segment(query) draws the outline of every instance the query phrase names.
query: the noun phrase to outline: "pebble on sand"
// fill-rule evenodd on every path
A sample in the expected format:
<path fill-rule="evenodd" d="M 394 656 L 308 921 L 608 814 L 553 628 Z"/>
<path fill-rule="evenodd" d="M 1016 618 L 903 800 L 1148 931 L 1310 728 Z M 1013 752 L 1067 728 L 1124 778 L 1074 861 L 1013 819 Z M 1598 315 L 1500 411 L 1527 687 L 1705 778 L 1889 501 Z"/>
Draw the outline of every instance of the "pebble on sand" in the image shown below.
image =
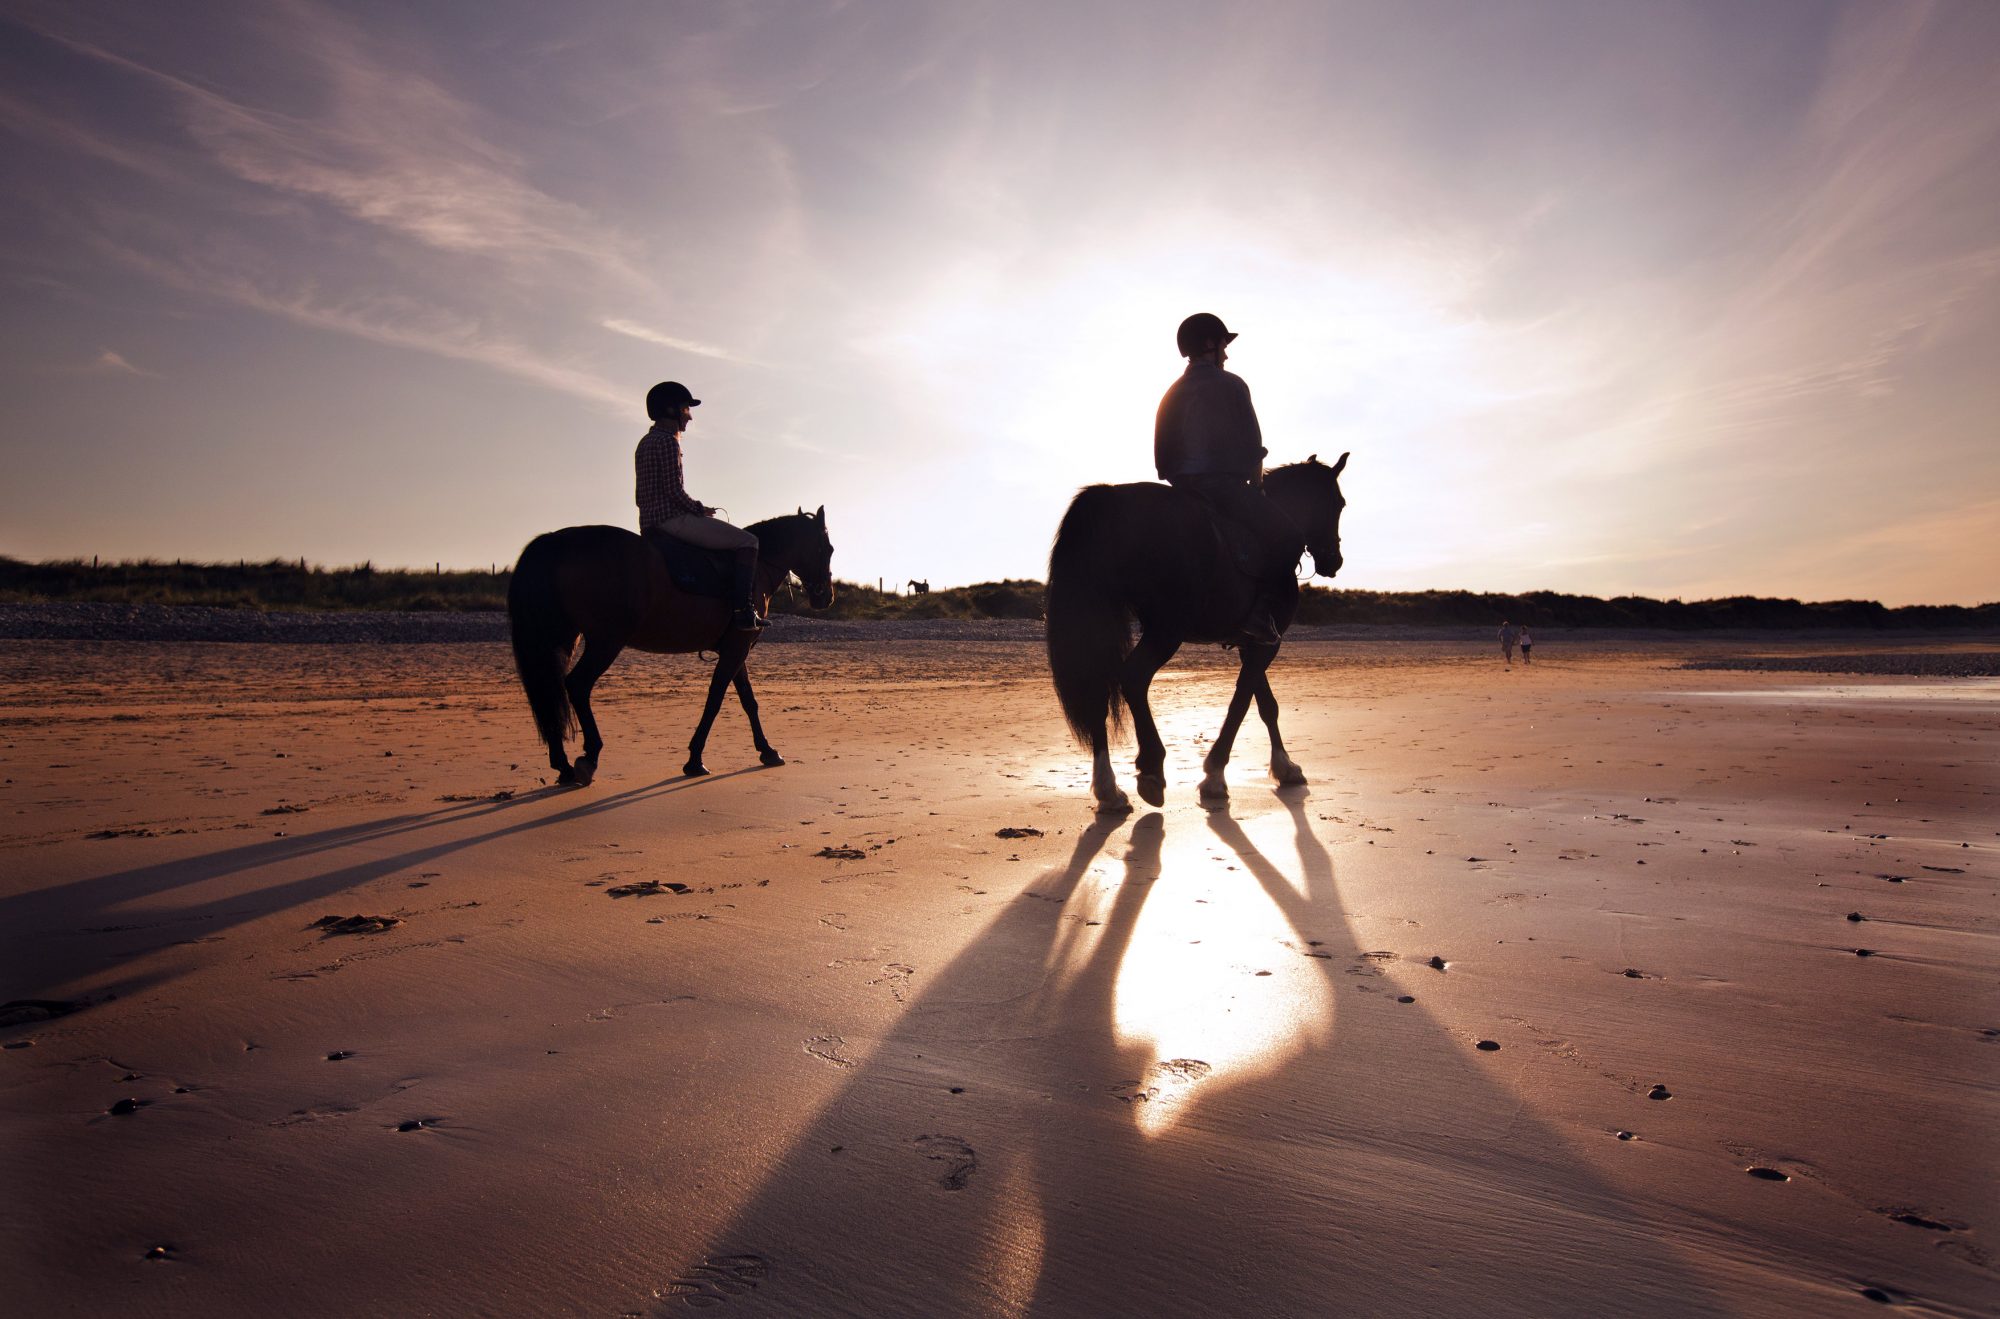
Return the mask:
<path fill-rule="evenodd" d="M 1500 1044 L 1491 1040 L 1481 1039 L 1475 1046 L 1478 1050 L 1490 1052 L 1500 1050 Z"/>
<path fill-rule="evenodd" d="M 1646 1097 L 1652 1100 L 1668 1100 L 1673 1096 L 1664 1084 L 1655 1083 L 1648 1092 Z"/>

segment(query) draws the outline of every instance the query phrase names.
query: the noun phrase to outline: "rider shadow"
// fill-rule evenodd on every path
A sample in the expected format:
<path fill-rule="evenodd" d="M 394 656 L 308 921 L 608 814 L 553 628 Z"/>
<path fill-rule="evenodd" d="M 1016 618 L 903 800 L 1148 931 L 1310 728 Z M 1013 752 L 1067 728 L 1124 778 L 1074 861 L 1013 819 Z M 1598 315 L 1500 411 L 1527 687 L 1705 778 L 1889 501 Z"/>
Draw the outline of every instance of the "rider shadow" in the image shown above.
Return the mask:
<path fill-rule="evenodd" d="M 1151 813 L 1134 824 L 1122 871 L 1089 914 L 1063 912 L 1119 824 L 1099 822 L 931 983 L 712 1243 L 719 1252 L 756 1252 L 771 1263 L 770 1302 L 832 1313 L 925 1313 L 955 1306 L 996 1313 L 1220 1312 L 1293 1314 L 1418 1312 L 1492 1294 L 1495 1249 L 1508 1249 L 1507 1275 L 1529 1281 L 1518 1313 L 1595 1313 L 1607 1297 L 1640 1295 L 1681 1314 L 1721 1309 L 1618 1192 L 1593 1174 L 1420 1006 L 1353 991 L 1347 969 L 1363 963 L 1338 902 L 1332 864 L 1293 797 L 1301 876 L 1295 885 L 1227 815 L 1209 824 L 1296 930 L 1311 930 L 1336 1017 L 1330 1034 L 1302 1027 L 1290 1050 L 1197 1080 L 1166 1100 L 1146 1096 L 1133 1080 L 1161 1075 L 1151 1042 L 1120 1037 L 1119 986 L 1148 902 L 1180 901 L 1176 859 L 1162 866 L 1165 820 Z M 1150 1105 L 1177 1104 L 1171 1123 L 1153 1123 Z"/>
<path fill-rule="evenodd" d="M 137 912 L 119 911 L 130 904 L 273 865 L 294 865 L 301 860 L 393 840 L 420 840 L 440 830 L 514 815 L 524 807 L 569 791 L 556 787 L 508 799 L 467 804 L 337 827 L 285 839 L 268 839 L 208 854 L 93 876 L 0 899 L 0 925 L 13 945 L 0 978 L 0 997 L 44 999 L 60 988 L 74 993 L 106 971 L 115 970 L 189 937 L 206 937 L 290 908 L 327 900 L 347 890 L 506 837 L 615 810 L 759 770 L 747 767 L 699 778 L 673 777 L 589 800 L 545 816 L 505 823 L 478 833 L 427 840 L 398 852 L 339 865 L 302 877 L 175 905 L 150 905 Z M 106 958 L 77 947 L 69 935 L 134 933 L 147 930 L 172 931 L 175 937 Z"/>

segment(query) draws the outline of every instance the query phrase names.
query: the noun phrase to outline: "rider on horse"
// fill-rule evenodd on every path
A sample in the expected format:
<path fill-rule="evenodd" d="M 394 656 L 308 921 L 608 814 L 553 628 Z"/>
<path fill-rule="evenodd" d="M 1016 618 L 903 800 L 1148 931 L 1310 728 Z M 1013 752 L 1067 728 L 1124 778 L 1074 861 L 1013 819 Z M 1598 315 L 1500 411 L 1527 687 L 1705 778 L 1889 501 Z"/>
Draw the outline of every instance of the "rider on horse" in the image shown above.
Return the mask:
<path fill-rule="evenodd" d="M 718 510 L 690 497 L 683 483 L 681 437 L 700 401 L 681 383 L 669 381 L 655 385 L 647 394 L 646 408 L 653 425 L 640 441 L 636 453 L 636 500 L 639 510 L 642 536 L 665 554 L 664 537 L 709 549 L 733 551 L 734 561 L 730 602 L 734 608 L 733 627 L 752 632 L 765 626 L 768 620 L 758 613 L 751 598 L 759 550 L 758 537 L 714 516 Z"/>
<path fill-rule="evenodd" d="M 1273 615 L 1281 573 L 1287 579 L 1297 566 L 1278 562 L 1294 549 L 1281 529 L 1281 515 L 1263 494 L 1263 447 L 1260 428 L 1245 381 L 1223 369 L 1229 343 L 1236 338 L 1213 313 L 1199 313 L 1184 320 L 1177 330 L 1177 346 L 1188 363 L 1183 375 L 1170 386 L 1160 404 L 1156 421 L 1155 456 L 1158 475 L 1176 488 L 1189 491 L 1250 539 L 1250 551 L 1238 561 L 1255 584 L 1255 593 L 1241 630 L 1245 641 L 1274 646 L 1280 639 Z"/>

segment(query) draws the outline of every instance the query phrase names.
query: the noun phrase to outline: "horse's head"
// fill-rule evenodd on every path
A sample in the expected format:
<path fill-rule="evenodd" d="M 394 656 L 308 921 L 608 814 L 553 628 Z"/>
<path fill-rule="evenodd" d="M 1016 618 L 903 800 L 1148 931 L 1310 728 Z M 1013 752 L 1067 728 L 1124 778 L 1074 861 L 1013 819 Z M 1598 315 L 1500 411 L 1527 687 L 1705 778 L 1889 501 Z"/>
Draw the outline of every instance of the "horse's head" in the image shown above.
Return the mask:
<path fill-rule="evenodd" d="M 797 516 L 804 522 L 791 571 L 798 576 L 806 590 L 809 604 L 817 610 L 831 607 L 835 597 L 830 564 L 833 548 L 827 532 L 825 509 L 822 504 L 813 515 L 805 515 L 801 507 Z"/>
<path fill-rule="evenodd" d="M 1350 455 L 1344 452 L 1332 466 L 1320 463 L 1315 454 L 1303 462 L 1286 465 L 1266 474 L 1266 494 L 1285 511 L 1300 531 L 1311 554 L 1314 574 L 1332 579 L 1342 565 L 1339 523 L 1345 504 L 1338 479 Z"/>

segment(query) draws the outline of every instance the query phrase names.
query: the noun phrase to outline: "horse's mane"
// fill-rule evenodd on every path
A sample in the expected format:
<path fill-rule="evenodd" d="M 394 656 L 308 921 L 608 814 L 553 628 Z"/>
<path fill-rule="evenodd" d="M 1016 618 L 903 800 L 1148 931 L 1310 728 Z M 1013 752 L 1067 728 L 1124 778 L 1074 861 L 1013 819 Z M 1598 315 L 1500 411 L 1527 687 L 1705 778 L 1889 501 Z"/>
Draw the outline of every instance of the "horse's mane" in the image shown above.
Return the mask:
<path fill-rule="evenodd" d="M 1265 473 L 1266 480 L 1287 474 L 1295 473 L 1303 475 L 1308 474 L 1313 469 L 1323 473 L 1333 473 L 1334 469 L 1330 466 L 1320 462 L 1315 454 L 1302 461 L 1285 464 L 1268 469 Z"/>
<path fill-rule="evenodd" d="M 774 516 L 748 525 L 744 529 L 761 538 L 767 529 L 775 529 L 781 524 L 800 523 L 814 520 L 813 516 L 799 512 L 794 514 Z"/>

